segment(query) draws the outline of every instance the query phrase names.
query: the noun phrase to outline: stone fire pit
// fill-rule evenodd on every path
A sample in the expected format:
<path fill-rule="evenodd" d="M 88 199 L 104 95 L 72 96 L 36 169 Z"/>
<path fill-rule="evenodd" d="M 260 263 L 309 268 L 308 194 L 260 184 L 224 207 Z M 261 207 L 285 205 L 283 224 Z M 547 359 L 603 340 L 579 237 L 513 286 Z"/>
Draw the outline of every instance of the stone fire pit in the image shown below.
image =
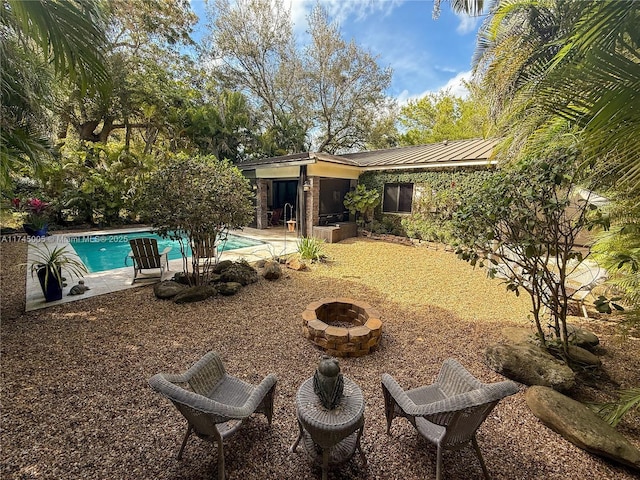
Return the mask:
<path fill-rule="evenodd" d="M 302 314 L 304 336 L 331 356 L 344 357 L 357 357 L 366 355 L 376 348 L 380 342 L 382 331 L 382 324 L 379 313 L 369 305 L 349 298 L 330 298 L 310 303 Z"/>

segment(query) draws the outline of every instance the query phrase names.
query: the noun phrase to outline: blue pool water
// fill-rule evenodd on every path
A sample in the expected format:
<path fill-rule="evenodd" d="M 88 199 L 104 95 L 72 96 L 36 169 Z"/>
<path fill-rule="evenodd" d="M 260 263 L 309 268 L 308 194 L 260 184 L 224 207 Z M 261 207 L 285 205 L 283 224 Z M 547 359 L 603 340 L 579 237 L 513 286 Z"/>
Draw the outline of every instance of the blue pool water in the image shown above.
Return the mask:
<path fill-rule="evenodd" d="M 137 232 L 133 233 L 102 235 L 86 235 L 68 238 L 70 243 L 87 268 L 90 273 L 105 271 L 132 265 L 132 260 L 128 257 L 130 250 L 129 240 L 136 238 L 155 238 L 158 242 L 158 249 L 161 253 L 168 245 L 172 247 L 168 255 L 170 260 L 181 259 L 180 247 L 177 241 L 162 238 L 156 234 L 149 232 Z M 265 242 L 230 234 L 225 245 L 220 249 L 224 251 L 260 245 Z M 186 255 L 191 256 L 191 251 L 189 247 Z"/>

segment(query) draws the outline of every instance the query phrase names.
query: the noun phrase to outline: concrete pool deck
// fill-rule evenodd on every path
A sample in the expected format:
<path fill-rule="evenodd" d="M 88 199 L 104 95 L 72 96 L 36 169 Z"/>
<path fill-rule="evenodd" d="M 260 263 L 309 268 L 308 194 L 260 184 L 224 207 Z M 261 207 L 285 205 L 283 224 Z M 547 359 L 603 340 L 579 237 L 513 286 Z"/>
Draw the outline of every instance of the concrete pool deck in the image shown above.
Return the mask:
<path fill-rule="evenodd" d="M 67 285 L 63 290 L 63 299 L 46 303 L 37 277 L 33 278 L 27 268 L 26 289 L 26 300 L 25 311 L 35 310 L 95 296 L 155 283 L 159 280 L 157 276 L 146 279 L 141 274 L 135 284 L 131 284 L 133 277 L 133 265 L 124 267 L 106 271 L 85 274 L 83 280 L 90 289 L 81 295 L 68 295 L 70 288 L 78 283 L 79 279 L 63 271 L 63 275 L 67 278 Z M 263 230 L 248 228 L 230 231 L 235 235 L 247 237 L 265 242 L 261 245 L 226 251 L 221 254 L 221 260 L 230 260 L 234 261 L 244 259 L 249 262 L 267 259 L 276 256 L 297 252 L 297 232 L 286 232 L 284 228 L 275 227 Z M 70 251 L 71 255 L 79 258 L 67 238 L 80 236 L 113 235 L 120 235 L 145 231 L 150 231 L 149 227 L 123 229 L 55 234 L 47 237 L 41 242 L 30 242 L 28 247 L 27 260 L 27 265 L 31 264 L 38 244 L 44 242 L 51 245 L 62 246 Z M 163 276 L 163 280 L 172 278 L 175 273 L 183 271 L 182 259 L 169 260 L 169 269 Z"/>

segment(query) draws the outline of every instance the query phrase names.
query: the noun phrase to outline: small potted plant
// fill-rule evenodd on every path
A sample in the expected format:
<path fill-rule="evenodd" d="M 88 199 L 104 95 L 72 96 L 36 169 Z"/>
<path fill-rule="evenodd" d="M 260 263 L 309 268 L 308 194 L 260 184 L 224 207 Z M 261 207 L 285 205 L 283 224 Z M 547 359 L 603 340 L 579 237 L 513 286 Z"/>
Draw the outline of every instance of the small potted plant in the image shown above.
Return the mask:
<path fill-rule="evenodd" d="M 12 203 L 15 210 L 27 215 L 24 218 L 23 227 L 26 233 L 31 236 L 46 236 L 48 229 L 48 220 L 46 210 L 49 204 L 37 198 L 31 198 L 23 202 L 18 198 L 13 198 Z"/>
<path fill-rule="evenodd" d="M 73 257 L 63 246 L 59 246 L 51 248 L 45 243 L 37 248 L 30 267 L 32 277 L 37 274 L 46 302 L 62 299 L 62 290 L 64 285 L 62 273 L 63 269 L 71 275 L 75 275 L 79 278 L 83 276 L 87 271 L 85 266 L 80 260 Z"/>

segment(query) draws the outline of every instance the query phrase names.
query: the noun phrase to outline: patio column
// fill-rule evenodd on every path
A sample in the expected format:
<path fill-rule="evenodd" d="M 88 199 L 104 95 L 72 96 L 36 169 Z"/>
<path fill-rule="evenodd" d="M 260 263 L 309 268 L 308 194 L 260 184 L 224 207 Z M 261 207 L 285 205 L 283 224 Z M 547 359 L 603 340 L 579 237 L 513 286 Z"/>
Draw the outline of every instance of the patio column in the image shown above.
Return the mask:
<path fill-rule="evenodd" d="M 256 183 L 257 187 L 256 194 L 256 228 L 261 229 L 266 229 L 268 226 L 267 203 L 267 189 L 268 181 L 265 179 L 257 179 Z"/>
<path fill-rule="evenodd" d="M 320 178 L 316 176 L 306 177 L 310 184 L 310 190 L 304 193 L 307 195 L 306 200 L 306 210 L 305 214 L 306 218 L 305 230 L 304 235 L 308 237 L 312 237 L 312 229 L 314 225 L 318 225 L 319 221 L 320 190 Z"/>

